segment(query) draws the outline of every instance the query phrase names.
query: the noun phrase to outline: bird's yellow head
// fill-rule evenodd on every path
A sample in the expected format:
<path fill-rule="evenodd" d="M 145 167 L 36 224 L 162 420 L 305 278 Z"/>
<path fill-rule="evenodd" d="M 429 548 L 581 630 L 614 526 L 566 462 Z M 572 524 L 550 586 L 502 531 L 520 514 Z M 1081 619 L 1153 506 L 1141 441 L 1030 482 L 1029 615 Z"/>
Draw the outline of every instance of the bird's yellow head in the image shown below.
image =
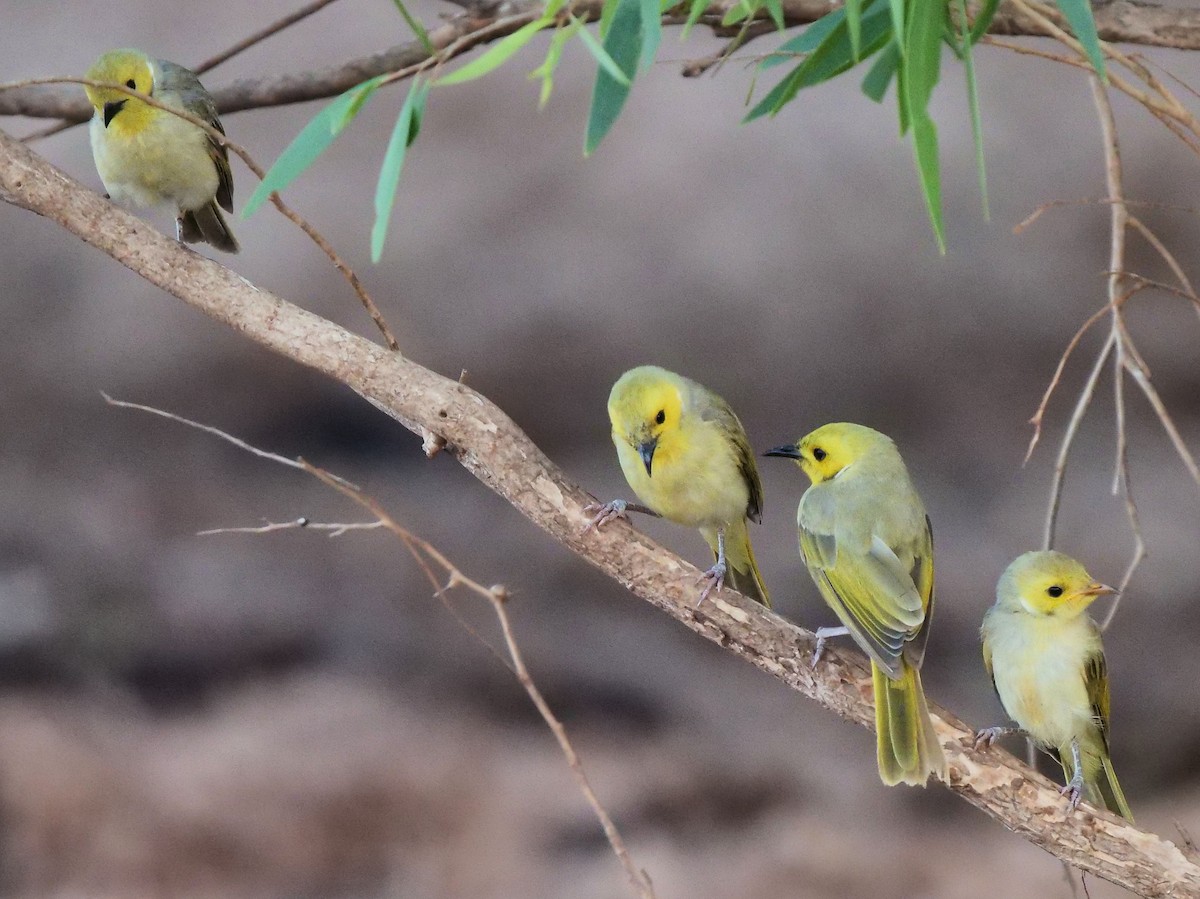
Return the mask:
<path fill-rule="evenodd" d="M 613 386 L 608 403 L 608 410 L 615 442 L 628 444 L 639 454 L 648 475 L 652 475 L 652 460 L 668 461 L 678 451 L 673 438 L 678 432 L 683 413 L 686 384 L 683 379 L 671 372 L 656 366 L 641 366 L 625 373 Z"/>
<path fill-rule="evenodd" d="M 154 90 L 154 72 L 150 57 L 138 50 L 122 49 L 108 52 L 101 56 L 85 74 L 88 79 L 119 84 L 151 96 Z M 106 128 L 112 127 L 115 121 L 119 127 L 136 128 L 156 111 L 144 102 L 111 88 L 99 88 L 88 85 L 85 90 L 92 105 L 101 115 Z"/>
<path fill-rule="evenodd" d="M 779 456 L 794 459 L 815 485 L 834 478 L 863 458 L 882 453 L 896 454 L 894 444 L 886 435 L 865 426 L 851 423 L 839 422 L 825 425 L 813 431 L 795 443 L 774 448 L 763 454 L 769 456 Z"/>
<path fill-rule="evenodd" d="M 999 605 L 1020 608 L 1034 615 L 1072 618 L 1084 611 L 1098 596 L 1117 593 L 1114 589 L 1093 580 L 1083 566 L 1073 558 L 1056 551 L 1026 552 L 1011 563 L 1001 577 L 997 587 L 997 600 Z"/>

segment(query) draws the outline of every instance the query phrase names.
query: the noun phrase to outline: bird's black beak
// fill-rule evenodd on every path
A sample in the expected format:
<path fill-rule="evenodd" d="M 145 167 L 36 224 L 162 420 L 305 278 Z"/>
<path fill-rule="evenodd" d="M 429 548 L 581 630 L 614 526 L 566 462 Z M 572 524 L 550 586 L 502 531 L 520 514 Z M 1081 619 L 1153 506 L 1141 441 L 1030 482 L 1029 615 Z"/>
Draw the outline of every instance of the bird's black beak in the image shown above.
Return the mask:
<path fill-rule="evenodd" d="M 127 102 L 127 98 L 122 100 L 109 102 L 105 103 L 103 108 L 104 124 L 107 129 L 111 121 L 124 107 Z"/>
<path fill-rule="evenodd" d="M 763 453 L 764 456 L 773 456 L 784 457 L 794 459 L 800 459 L 801 455 L 798 447 L 794 444 L 778 446 Z"/>
<path fill-rule="evenodd" d="M 644 464 L 648 476 L 651 476 L 652 470 L 652 463 L 657 444 L 657 436 L 638 445 L 637 450 Z"/>

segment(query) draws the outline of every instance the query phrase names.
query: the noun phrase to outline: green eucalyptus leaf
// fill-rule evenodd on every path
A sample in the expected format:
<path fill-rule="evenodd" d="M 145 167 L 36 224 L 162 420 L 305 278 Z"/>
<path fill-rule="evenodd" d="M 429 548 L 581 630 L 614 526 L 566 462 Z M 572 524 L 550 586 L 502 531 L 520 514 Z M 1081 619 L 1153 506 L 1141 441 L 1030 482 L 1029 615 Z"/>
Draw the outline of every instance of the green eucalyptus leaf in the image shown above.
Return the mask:
<path fill-rule="evenodd" d="M 543 19 L 539 19 L 526 25 L 495 43 L 482 55 L 454 71 L 436 80 L 435 85 L 440 87 L 463 83 L 486 75 L 500 66 L 530 42 L 537 33 L 547 27 L 548 23 Z"/>
<path fill-rule="evenodd" d="M 1104 57 L 1097 32 L 1092 9 L 1088 0 L 1055 0 L 1070 25 L 1072 31 L 1083 47 L 1096 72 L 1103 81 L 1107 82 Z"/>
<path fill-rule="evenodd" d="M 844 19 L 831 30 L 814 50 L 773 88 L 750 112 L 743 121 L 748 122 L 765 115 L 774 115 L 802 89 L 828 80 L 845 71 L 856 63 L 848 32 L 848 27 Z M 869 57 L 891 41 L 892 28 L 886 7 L 878 5 L 865 12 L 862 19 L 863 58 Z"/>
<path fill-rule="evenodd" d="M 827 38 L 832 31 L 844 22 L 846 13 L 844 7 L 839 7 L 811 24 L 802 32 L 782 44 L 760 63 L 759 68 L 765 70 L 793 60 L 797 56 L 812 52 Z"/>
<path fill-rule="evenodd" d="M 568 24 L 557 29 L 552 38 L 543 64 L 528 75 L 531 79 L 540 78 L 542 82 L 539 98 L 539 108 L 544 108 L 550 98 L 553 87 L 553 76 L 558 66 L 567 43 L 585 24 L 582 19 L 576 19 Z"/>
<path fill-rule="evenodd" d="M 710 0 L 691 0 L 691 3 L 687 19 L 681 33 L 681 41 L 686 39 L 689 35 L 691 30 L 695 24 L 708 7 Z"/>
<path fill-rule="evenodd" d="M 642 44 L 642 27 L 640 9 L 641 0 L 618 0 L 618 5 L 602 47 L 596 47 L 610 64 L 600 63 L 598 69 L 588 116 L 585 138 L 585 155 L 591 155 L 611 128 L 626 102 L 637 67 Z M 584 28 L 579 33 L 586 43 L 596 39 Z"/>
<path fill-rule="evenodd" d="M 371 258 L 373 263 L 378 263 L 381 257 L 393 208 L 399 180 L 407 149 L 417 137 L 430 85 L 417 78 L 414 82 L 399 114 L 386 150 L 379 177 L 374 198 L 375 218 L 371 234 Z"/>
<path fill-rule="evenodd" d="M 783 32 L 786 28 L 786 23 L 785 16 L 781 0 L 762 0 L 763 4 L 767 9 L 770 16 L 778 31 Z M 861 0 L 856 1 L 861 3 Z"/>
<path fill-rule="evenodd" d="M 620 44 L 619 49 L 627 52 L 630 46 L 623 42 L 626 38 L 619 34 L 617 40 L 612 40 L 612 31 L 602 44 L 585 28 L 579 30 L 578 34 L 583 44 L 593 56 L 599 65 L 600 69 L 627 91 L 631 87 L 637 64 L 629 73 L 623 70 L 609 50 L 610 42 L 615 46 Z M 636 35 L 639 39 L 636 49 L 640 52 L 640 23 L 635 28 Z M 622 0 L 626 4 L 629 0 Z"/>
<path fill-rule="evenodd" d="M 927 114 L 923 112 L 911 118 L 911 126 L 914 151 L 919 178 L 929 217 L 933 228 L 939 251 L 944 254 L 946 250 L 945 236 L 941 197 L 937 132 L 935 124 Z"/>
<path fill-rule="evenodd" d="M 1001 0 L 984 0 L 970 29 L 970 42 L 973 46 L 987 32 L 999 6 Z"/>
<path fill-rule="evenodd" d="M 978 94 L 978 86 L 969 31 L 964 30 L 961 36 L 961 48 L 968 89 L 968 97 L 973 139 L 983 212 L 985 220 L 990 220 L 990 211 L 987 186 L 981 115 Z M 965 0 L 956 0 L 960 20 L 965 24 L 967 13 Z"/>
<path fill-rule="evenodd" d="M 414 32 L 425 51 L 431 56 L 436 53 L 436 49 L 433 45 L 424 26 L 409 11 L 402 0 L 393 0 L 396 6 L 410 28 Z"/>
<path fill-rule="evenodd" d="M 319 111 L 289 144 L 269 169 L 241 212 L 241 218 L 247 218 L 257 210 L 271 193 L 283 190 L 310 166 L 330 145 L 349 123 L 387 76 L 378 76 L 349 89 Z"/>
<path fill-rule="evenodd" d="M 900 59 L 900 53 L 898 45 L 893 41 L 889 41 L 879 54 L 862 82 L 861 89 L 866 96 L 877 103 L 881 103 L 890 83 L 896 72 Z"/>
<path fill-rule="evenodd" d="M 643 39 L 640 53 L 639 68 L 643 70 L 648 69 L 653 63 L 662 37 L 662 17 L 660 0 L 640 0 L 640 13 Z"/>
<path fill-rule="evenodd" d="M 862 0 L 844 0 L 845 15 L 853 55 L 856 61 L 860 59 L 861 39 Z"/>

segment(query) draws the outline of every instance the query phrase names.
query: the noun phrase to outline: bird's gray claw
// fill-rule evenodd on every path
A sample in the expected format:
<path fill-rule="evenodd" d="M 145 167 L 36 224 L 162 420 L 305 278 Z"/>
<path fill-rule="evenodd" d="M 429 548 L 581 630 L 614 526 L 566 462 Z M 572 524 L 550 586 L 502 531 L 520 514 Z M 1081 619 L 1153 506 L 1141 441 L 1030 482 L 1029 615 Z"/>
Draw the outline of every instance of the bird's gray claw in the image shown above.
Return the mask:
<path fill-rule="evenodd" d="M 990 746 L 1004 734 L 1006 728 L 1000 727 L 989 727 L 980 730 L 975 734 L 974 743 L 974 749 L 980 750 Z"/>
<path fill-rule="evenodd" d="M 1082 798 L 1083 786 L 1083 778 L 1078 772 L 1067 784 L 1060 789 L 1060 794 L 1064 796 L 1069 796 L 1069 808 L 1070 812 L 1075 812 Z"/>
<path fill-rule="evenodd" d="M 823 653 L 826 643 L 831 638 L 837 636 L 845 636 L 849 634 L 848 628 L 841 626 L 835 626 L 831 627 L 818 627 L 814 633 L 816 639 L 811 663 L 811 667 L 815 669 L 817 666 Z"/>
<path fill-rule="evenodd" d="M 627 511 L 627 502 L 623 500 L 614 500 L 606 503 L 592 503 L 585 506 L 583 510 L 584 514 L 596 513 L 589 523 L 581 530 L 583 534 L 595 528 L 597 529 L 619 518 L 628 518 Z"/>
<path fill-rule="evenodd" d="M 697 608 L 702 605 L 709 595 L 714 589 L 719 591 L 723 588 L 727 567 L 724 562 L 719 562 L 701 574 L 696 583 L 708 580 L 708 582 L 696 603 Z"/>
<path fill-rule="evenodd" d="M 811 666 L 814 670 L 817 667 L 825 646 L 826 638 L 823 636 L 818 635 L 816 639 L 815 645 L 811 662 Z"/>

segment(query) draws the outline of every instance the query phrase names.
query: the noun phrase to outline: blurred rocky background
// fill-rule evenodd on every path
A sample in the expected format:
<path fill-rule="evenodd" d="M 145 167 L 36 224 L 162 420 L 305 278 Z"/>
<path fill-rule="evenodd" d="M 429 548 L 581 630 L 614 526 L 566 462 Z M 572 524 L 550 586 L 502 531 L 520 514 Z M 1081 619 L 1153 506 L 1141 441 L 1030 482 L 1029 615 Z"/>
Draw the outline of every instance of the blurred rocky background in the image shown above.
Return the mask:
<path fill-rule="evenodd" d="M 480 582 L 508 585 L 515 628 L 534 675 L 567 725 L 600 794 L 663 898 L 1068 896 L 1060 864 L 941 789 L 884 789 L 875 776 L 872 738 L 678 626 L 556 545 L 444 456 L 427 462 L 417 439 L 343 388 L 268 353 L 195 313 L 48 223 L 0 205 L 0 873 L 0 891 L 18 897 L 623 897 L 630 891 L 553 740 L 507 669 L 438 602 L 418 569 L 384 533 L 197 536 L 201 529 L 295 519 L 360 520 L 360 512 L 317 482 L 165 420 L 104 405 L 100 391 L 210 423 L 278 453 L 307 458 L 362 485 Z M 858 77 L 810 91 L 775 120 L 739 126 L 752 71 L 741 59 L 698 81 L 680 78 L 680 63 L 718 46 L 700 33 L 683 45 L 672 31 L 612 133 L 591 160 L 580 153 L 594 63 L 571 46 L 548 109 L 536 111 L 537 46 L 485 81 L 436 91 L 405 171 L 384 262 L 367 261 L 374 178 L 404 90 L 381 91 L 328 154 L 287 193 L 363 275 L 409 356 L 453 377 L 461 370 L 598 498 L 627 495 L 609 440 L 604 401 L 612 381 L 631 365 L 655 361 L 701 380 L 733 403 L 757 448 L 771 447 L 835 418 L 870 423 L 898 439 L 935 521 L 940 599 L 924 678 L 930 695 L 979 727 L 1002 719 L 979 658 L 977 627 L 1007 561 L 1040 541 L 1054 452 L 1105 325 L 1086 337 L 1050 407 L 1044 442 L 1023 468 L 1031 416 L 1072 333 L 1104 300 L 1108 210 L 1094 204 L 1053 209 L 1020 235 L 1012 228 L 1042 203 L 1103 196 L 1103 152 L 1085 75 L 995 48 L 978 52 L 993 215 L 982 217 L 960 69 L 949 63 L 934 108 L 941 126 L 949 254 L 937 254 L 891 99 L 878 107 L 858 93 Z M 1140 824 L 1174 839 L 1177 822 L 1200 836 L 1199 494 L 1136 388 L 1128 388 L 1129 455 L 1149 551 L 1108 634 L 1115 761 Z M 82 72 L 101 51 L 126 44 L 193 65 L 291 10 L 291 0 L 192 4 L 102 0 L 81 7 L 0 0 L 0 79 Z M 1121 500 L 1110 493 L 1115 444 L 1111 378 L 1106 374 L 1069 466 L 1059 543 L 1105 581 L 1119 581 L 1132 546 Z M 1197 160 L 1141 109 L 1117 98 L 1130 197 L 1195 277 Z M 387 0 L 344 0 L 205 76 L 210 87 L 244 76 L 321 67 L 409 39 L 403 21 Z M 227 262 L 253 282 L 367 335 L 373 328 L 348 288 L 303 235 L 269 208 L 234 225 L 245 250 Z M 1143 295 L 1129 305 L 1131 326 L 1185 440 L 1200 449 L 1196 314 L 1175 297 Z M 803 484 L 792 466 L 765 459 L 766 521 L 752 535 L 779 612 L 810 627 L 832 623 L 797 558 L 792 519 Z M 317 104 L 225 116 L 228 133 L 269 163 L 317 109 Z M 37 144 L 55 164 L 99 189 L 83 127 Z M 705 558 L 698 535 L 644 520 L 643 528 L 697 564 Z M 451 596 L 454 611 L 497 646 L 492 613 L 471 595 Z M 1147 56 L 1192 84 L 1200 83 L 1200 59 L 1152 50 Z M 1151 277 L 1166 273 L 1136 240 L 1130 262 Z M 235 161 L 239 210 L 254 179 Z M 416 8 L 427 23 L 455 8 L 429 3 Z M 0 127 L 22 134 L 44 123 L 7 120 Z M 1092 880 L 1092 897 L 1120 894 Z"/>

